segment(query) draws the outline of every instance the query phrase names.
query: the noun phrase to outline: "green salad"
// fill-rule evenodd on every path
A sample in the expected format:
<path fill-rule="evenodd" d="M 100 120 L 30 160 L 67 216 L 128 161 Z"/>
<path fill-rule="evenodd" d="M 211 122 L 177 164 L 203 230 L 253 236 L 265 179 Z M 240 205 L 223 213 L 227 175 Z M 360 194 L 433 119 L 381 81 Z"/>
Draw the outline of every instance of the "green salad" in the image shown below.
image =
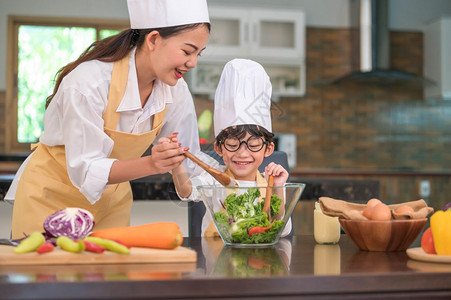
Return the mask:
<path fill-rule="evenodd" d="M 228 195 L 224 201 L 225 212 L 218 212 L 214 214 L 217 227 L 223 238 L 233 243 L 254 244 L 273 242 L 279 232 L 285 223 L 284 220 L 274 220 L 271 226 L 266 213 L 262 211 L 264 203 L 257 200 L 260 196 L 260 192 L 258 188 L 251 188 L 247 192 L 240 195 L 232 194 Z M 279 215 L 280 207 L 282 203 L 282 199 L 274 194 L 271 197 L 271 218 L 273 219 Z"/>

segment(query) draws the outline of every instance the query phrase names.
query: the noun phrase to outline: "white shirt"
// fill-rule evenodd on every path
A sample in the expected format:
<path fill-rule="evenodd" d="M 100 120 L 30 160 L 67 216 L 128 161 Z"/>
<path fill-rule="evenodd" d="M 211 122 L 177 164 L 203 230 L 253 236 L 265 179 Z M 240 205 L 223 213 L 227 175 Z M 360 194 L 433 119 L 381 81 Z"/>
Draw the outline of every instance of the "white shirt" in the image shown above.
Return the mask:
<path fill-rule="evenodd" d="M 93 60 L 81 64 L 63 79 L 60 86 L 45 113 L 44 120 L 44 132 L 39 141 L 47 146 L 65 145 L 66 153 L 66 163 L 69 177 L 72 183 L 93 204 L 99 199 L 106 188 L 111 167 L 115 159 L 108 158 L 113 148 L 114 142 L 104 131 L 102 115 L 106 108 L 113 64 Z M 130 59 L 128 81 L 123 98 L 117 110 L 121 114 L 116 130 L 136 134 L 146 132 L 152 129 L 153 115 L 162 111 L 167 103 L 167 109 L 161 132 L 156 138 L 154 144 L 160 137 L 164 137 L 174 132 L 179 132 L 178 138 L 183 147 L 189 147 L 191 152 L 201 156 L 200 152 L 196 114 L 193 100 L 186 83 L 183 79 L 179 79 L 175 86 L 169 86 L 157 80 L 145 106 L 141 107 L 135 63 L 135 50 L 133 50 Z M 13 201 L 23 165 L 16 175 L 5 200 Z M 194 163 L 186 159 L 183 164 L 189 174 L 199 174 L 201 170 Z"/>
<path fill-rule="evenodd" d="M 202 196 L 200 192 L 197 187 L 200 186 L 211 186 L 213 185 L 220 186 L 221 184 L 209 174 L 205 170 L 199 175 L 190 177 L 192 188 L 190 196 L 187 198 L 182 197 L 177 193 L 180 199 L 184 201 L 196 201 L 194 202 L 202 201 Z M 212 221 L 212 218 L 206 206 L 206 211 L 202 220 L 201 233 L 203 237 L 206 230 Z M 209 156 L 207 156 L 208 161 L 203 161 L 216 169 L 224 172 L 226 170 L 226 166 L 220 164 L 214 159 Z M 257 181 L 241 181 L 237 180 L 240 187 L 257 187 Z M 291 231 L 292 227 L 292 222 L 290 217 L 283 231 L 281 236 L 284 237 L 288 235 Z"/>

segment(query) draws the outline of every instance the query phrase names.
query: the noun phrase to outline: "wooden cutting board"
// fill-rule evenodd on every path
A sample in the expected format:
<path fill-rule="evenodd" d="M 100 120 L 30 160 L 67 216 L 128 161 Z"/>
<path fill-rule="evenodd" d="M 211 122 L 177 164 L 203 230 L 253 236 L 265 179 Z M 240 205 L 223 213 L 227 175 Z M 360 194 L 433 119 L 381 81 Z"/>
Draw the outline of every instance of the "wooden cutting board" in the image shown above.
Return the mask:
<path fill-rule="evenodd" d="M 183 247 L 179 247 L 175 249 L 171 250 L 132 247 L 129 254 L 120 254 L 108 251 L 101 253 L 94 253 L 85 251 L 80 253 L 73 253 L 65 251 L 59 248 L 55 248 L 52 252 L 41 254 L 35 252 L 22 254 L 17 254 L 13 252 L 14 246 L 0 245 L 0 265 L 30 265 L 81 264 L 106 264 L 129 263 L 153 263 L 196 262 L 197 258 L 197 254 L 194 250 Z"/>

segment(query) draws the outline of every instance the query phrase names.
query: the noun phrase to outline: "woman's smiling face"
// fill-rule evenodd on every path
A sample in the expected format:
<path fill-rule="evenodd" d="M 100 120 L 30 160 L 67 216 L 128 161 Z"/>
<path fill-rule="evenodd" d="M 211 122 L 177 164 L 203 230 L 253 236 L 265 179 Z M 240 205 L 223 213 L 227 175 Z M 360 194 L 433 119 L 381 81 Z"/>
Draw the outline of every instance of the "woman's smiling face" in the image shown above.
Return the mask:
<path fill-rule="evenodd" d="M 256 180 L 256 173 L 264 158 L 272 154 L 274 147 L 274 143 L 264 144 L 263 146 L 259 151 L 255 152 L 249 150 L 249 148 L 254 149 L 258 149 L 260 145 L 250 142 L 251 134 L 247 133 L 241 140 L 234 139 L 231 144 L 227 144 L 229 140 L 227 140 L 220 144 L 214 143 L 215 151 L 222 157 L 226 167 L 230 170 L 237 180 L 254 181 Z M 233 149 L 240 147 L 234 152 L 228 151 L 226 148 Z"/>
<path fill-rule="evenodd" d="M 185 30 L 176 35 L 167 38 L 163 38 L 159 35 L 154 38 L 154 47 L 150 57 L 150 65 L 153 75 L 161 81 L 171 86 L 176 85 L 177 81 L 187 72 L 192 68 L 196 67 L 198 58 L 206 46 L 209 35 L 209 31 L 206 25 L 196 26 L 194 29 Z"/>

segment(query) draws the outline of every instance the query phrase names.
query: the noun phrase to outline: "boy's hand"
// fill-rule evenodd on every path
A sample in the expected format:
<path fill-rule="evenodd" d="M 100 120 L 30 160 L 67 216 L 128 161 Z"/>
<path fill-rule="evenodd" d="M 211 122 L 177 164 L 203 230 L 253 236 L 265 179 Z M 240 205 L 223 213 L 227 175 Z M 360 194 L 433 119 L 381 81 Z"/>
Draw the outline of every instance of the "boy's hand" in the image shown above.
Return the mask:
<path fill-rule="evenodd" d="M 274 185 L 277 186 L 283 186 L 286 182 L 288 179 L 289 174 L 288 173 L 282 166 L 273 162 L 272 162 L 265 167 L 265 179 L 268 180 L 270 174 L 274 176 Z"/>

